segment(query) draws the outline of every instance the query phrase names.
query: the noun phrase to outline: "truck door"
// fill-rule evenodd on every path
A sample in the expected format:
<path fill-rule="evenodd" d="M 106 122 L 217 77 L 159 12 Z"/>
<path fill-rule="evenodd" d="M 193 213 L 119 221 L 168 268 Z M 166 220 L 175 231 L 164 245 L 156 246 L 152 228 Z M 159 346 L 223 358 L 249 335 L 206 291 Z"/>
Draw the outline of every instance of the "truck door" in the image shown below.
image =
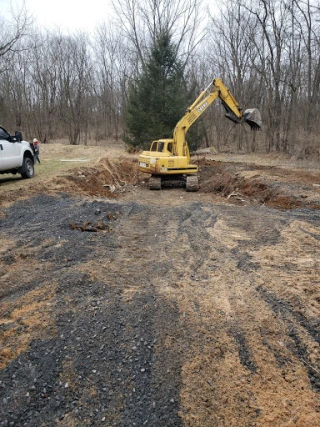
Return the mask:
<path fill-rule="evenodd" d="M 0 166 L 2 170 L 19 167 L 20 163 L 20 158 L 19 156 L 20 152 L 19 148 L 18 143 L 13 141 L 8 133 L 1 127 L 0 128 Z"/>

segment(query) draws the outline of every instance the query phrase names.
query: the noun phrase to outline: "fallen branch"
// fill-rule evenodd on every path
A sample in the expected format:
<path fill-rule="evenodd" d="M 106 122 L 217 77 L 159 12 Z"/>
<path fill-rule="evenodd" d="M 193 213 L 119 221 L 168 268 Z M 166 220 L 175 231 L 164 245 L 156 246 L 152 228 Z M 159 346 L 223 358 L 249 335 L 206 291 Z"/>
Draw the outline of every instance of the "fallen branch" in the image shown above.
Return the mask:
<path fill-rule="evenodd" d="M 240 196 L 238 197 L 245 197 L 240 193 L 230 193 L 227 197 L 228 200 L 230 197 Z"/>

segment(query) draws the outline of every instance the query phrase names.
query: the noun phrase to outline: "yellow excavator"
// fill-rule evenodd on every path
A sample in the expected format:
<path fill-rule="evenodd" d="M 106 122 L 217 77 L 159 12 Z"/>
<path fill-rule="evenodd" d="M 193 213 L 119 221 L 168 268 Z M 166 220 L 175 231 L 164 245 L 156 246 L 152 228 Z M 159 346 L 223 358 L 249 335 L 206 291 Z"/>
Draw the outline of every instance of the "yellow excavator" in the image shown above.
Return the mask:
<path fill-rule="evenodd" d="M 246 122 L 253 130 L 260 130 L 262 123 L 261 116 L 259 110 L 255 109 L 248 109 L 243 112 L 230 92 L 219 78 L 215 78 L 199 96 L 187 110 L 184 116 L 180 120 L 175 127 L 172 139 L 161 139 L 153 141 L 149 151 L 143 151 L 139 157 L 139 171 L 146 173 L 151 174 L 149 181 L 149 188 L 153 190 L 160 190 L 163 183 L 167 181 L 182 181 L 185 183 L 186 191 L 197 191 L 199 187 L 198 166 L 194 164 L 190 164 L 190 155 L 187 141 L 186 140 L 186 134 L 191 125 L 198 119 L 215 100 L 219 98 L 226 111 L 225 116 L 236 123 Z"/>

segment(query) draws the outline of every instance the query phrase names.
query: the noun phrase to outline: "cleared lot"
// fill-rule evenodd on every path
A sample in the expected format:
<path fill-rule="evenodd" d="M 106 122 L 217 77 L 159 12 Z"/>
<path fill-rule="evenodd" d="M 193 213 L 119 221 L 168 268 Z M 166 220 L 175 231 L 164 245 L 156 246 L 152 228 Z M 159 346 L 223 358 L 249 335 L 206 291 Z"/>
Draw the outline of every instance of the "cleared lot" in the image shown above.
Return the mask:
<path fill-rule="evenodd" d="M 215 157 L 216 161 L 201 159 L 201 192 L 188 194 L 181 188 L 168 188 L 160 192 L 149 192 L 145 178 L 137 174 L 135 157 L 113 151 L 93 166 L 92 162 L 34 180 L 36 184 L 29 188 L 20 182 L 1 184 L 3 214 L 0 220 L 1 359 L 0 387 L 1 423 L 31 426 L 45 425 L 174 426 L 304 426 L 320 424 L 319 304 L 320 172 L 289 168 L 285 165 L 268 166 L 262 162 L 236 163 L 239 158 Z M 13 184 L 20 192 L 12 193 Z"/>

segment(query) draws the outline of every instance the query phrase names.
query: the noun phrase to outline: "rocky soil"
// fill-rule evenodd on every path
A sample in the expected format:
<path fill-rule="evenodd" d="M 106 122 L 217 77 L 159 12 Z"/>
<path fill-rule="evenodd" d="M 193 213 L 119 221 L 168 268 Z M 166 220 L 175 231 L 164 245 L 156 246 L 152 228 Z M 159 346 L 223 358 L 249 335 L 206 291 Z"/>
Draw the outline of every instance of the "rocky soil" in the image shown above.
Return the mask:
<path fill-rule="evenodd" d="M 148 190 L 146 177 L 138 175 L 134 158 L 104 158 L 94 165 L 74 168 L 31 189 L 17 181 L 0 188 L 0 305 L 0 426 L 190 426 L 194 427 L 305 426 L 320 425 L 320 279 L 320 172 L 303 169 L 201 159 L 201 190 L 197 193 L 186 193 L 183 188 L 166 188 L 158 192 Z"/>

